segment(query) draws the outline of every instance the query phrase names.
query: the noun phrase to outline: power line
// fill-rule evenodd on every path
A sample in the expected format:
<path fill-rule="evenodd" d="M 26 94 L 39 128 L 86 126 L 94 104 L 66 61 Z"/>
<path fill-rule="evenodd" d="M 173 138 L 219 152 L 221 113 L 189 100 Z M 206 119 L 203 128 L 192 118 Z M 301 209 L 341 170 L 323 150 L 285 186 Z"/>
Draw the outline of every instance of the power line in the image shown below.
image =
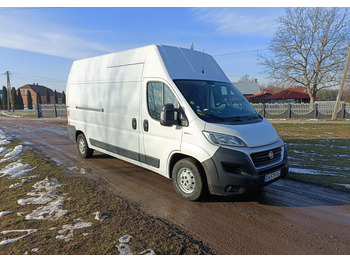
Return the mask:
<path fill-rule="evenodd" d="M 242 54 L 247 53 L 256 52 L 264 50 L 268 50 L 265 48 L 261 49 L 258 49 L 245 51 L 235 52 L 221 54 L 213 55 L 214 56 L 224 56 L 231 55 Z"/>
<path fill-rule="evenodd" d="M 66 80 L 51 78 L 50 78 L 39 76 L 28 75 L 14 72 L 15 73 L 11 73 L 17 76 L 16 77 L 17 79 L 26 79 L 31 78 L 35 79 L 39 81 L 54 82 L 62 83 L 66 83 Z"/>

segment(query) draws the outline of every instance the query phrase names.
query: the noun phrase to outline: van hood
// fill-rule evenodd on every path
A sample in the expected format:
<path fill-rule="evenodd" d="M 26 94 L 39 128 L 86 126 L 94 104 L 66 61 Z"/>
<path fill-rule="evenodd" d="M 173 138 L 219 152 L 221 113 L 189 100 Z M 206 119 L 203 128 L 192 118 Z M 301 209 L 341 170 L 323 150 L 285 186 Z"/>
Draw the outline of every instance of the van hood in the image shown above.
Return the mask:
<path fill-rule="evenodd" d="M 226 125 L 210 123 L 205 123 L 205 131 L 222 134 L 234 136 L 238 137 L 246 143 L 248 147 L 257 147 L 267 145 L 276 142 L 279 138 L 274 128 L 270 122 L 263 118 L 263 122 L 249 124 L 235 125 Z"/>

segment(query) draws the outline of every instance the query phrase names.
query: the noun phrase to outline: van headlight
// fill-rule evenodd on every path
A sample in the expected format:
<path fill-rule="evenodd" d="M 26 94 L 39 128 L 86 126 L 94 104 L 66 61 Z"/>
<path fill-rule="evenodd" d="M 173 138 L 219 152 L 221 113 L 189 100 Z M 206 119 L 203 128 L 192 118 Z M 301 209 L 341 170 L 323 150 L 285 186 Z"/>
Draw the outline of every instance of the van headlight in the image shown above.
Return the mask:
<path fill-rule="evenodd" d="M 225 146 L 242 147 L 246 147 L 246 145 L 240 138 L 223 134 L 214 133 L 205 131 L 203 131 L 204 136 L 205 136 L 210 143 L 221 146 Z"/>

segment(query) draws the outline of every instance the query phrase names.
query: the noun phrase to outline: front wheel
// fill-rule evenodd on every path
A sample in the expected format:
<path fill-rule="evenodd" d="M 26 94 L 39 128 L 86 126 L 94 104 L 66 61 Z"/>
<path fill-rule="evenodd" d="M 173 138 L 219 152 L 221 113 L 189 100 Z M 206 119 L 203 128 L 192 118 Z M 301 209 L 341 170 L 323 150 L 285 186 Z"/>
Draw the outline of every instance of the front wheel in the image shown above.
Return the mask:
<path fill-rule="evenodd" d="M 194 159 L 190 158 L 186 158 L 177 162 L 174 167 L 172 173 L 173 184 L 176 191 L 182 198 L 189 200 L 195 201 L 203 198 L 207 191 L 206 180 L 203 172 L 200 166 Z"/>
<path fill-rule="evenodd" d="M 90 149 L 88 146 L 85 136 L 83 134 L 79 134 L 77 138 L 77 147 L 79 155 L 82 158 L 90 158 L 93 154 L 93 149 Z"/>

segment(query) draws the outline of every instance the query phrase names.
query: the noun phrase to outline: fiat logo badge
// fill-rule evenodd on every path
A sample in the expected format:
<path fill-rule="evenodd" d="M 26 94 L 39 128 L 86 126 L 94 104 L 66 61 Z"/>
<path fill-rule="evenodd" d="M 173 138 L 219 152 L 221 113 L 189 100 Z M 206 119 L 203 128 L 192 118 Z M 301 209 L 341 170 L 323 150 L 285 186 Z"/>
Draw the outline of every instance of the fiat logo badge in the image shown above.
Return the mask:
<path fill-rule="evenodd" d="M 268 155 L 271 160 L 273 159 L 274 155 L 273 151 L 270 151 Z"/>

